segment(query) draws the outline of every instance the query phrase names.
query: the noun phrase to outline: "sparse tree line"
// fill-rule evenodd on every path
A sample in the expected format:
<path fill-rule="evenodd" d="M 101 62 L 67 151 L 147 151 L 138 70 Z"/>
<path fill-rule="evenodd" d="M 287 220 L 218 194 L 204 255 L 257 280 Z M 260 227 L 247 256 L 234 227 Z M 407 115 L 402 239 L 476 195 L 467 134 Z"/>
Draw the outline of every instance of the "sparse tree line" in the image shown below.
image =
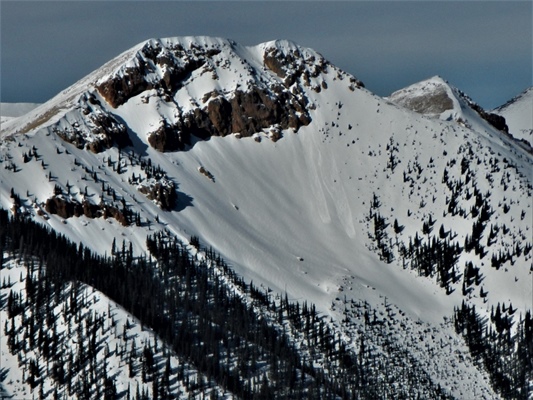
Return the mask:
<path fill-rule="evenodd" d="M 387 218 L 380 213 L 381 202 L 375 193 L 372 197 L 368 219 L 373 222 L 373 230 L 369 235 L 375 246 L 375 250 L 383 261 L 391 264 L 398 256 L 404 268 L 410 268 L 417 271 L 420 276 L 434 277 L 439 285 L 449 294 L 455 290 L 453 286 L 462 280 L 462 293 L 466 298 L 475 294 L 486 301 L 488 293 L 482 285 L 484 278 L 480 268 L 470 261 L 465 263 L 462 275 L 457 262 L 463 252 L 473 252 L 482 260 L 488 253 L 487 249 L 495 243 L 498 233 L 509 234 L 509 229 L 504 225 L 500 226 L 491 224 L 486 240 L 483 240 L 487 225 L 493 212 L 486 199 L 490 196 L 490 191 L 484 196 L 475 188 L 471 195 L 475 197 L 475 204 L 469 213 L 473 219 L 471 234 L 466 234 L 463 247 L 455 239 L 457 234 L 441 225 L 438 234 L 433 234 L 435 222 L 431 214 L 422 222 L 421 233 L 415 232 L 414 238 L 410 237 L 408 245 L 399 238 L 405 228 L 395 219 L 391 229 Z M 457 332 L 463 335 L 474 358 L 488 370 L 494 389 L 506 399 L 526 399 L 533 390 L 533 340 L 533 326 L 530 310 L 524 316 L 520 315 L 518 321 L 512 317 L 514 313 L 511 305 L 506 309 L 507 315 L 501 312 L 499 303 L 489 322 L 480 317 L 474 308 L 463 303 L 462 307 L 456 310 L 454 317 Z M 518 242 L 512 247 L 492 252 L 490 265 L 498 270 L 506 261 L 513 265 L 516 257 L 527 256 L 531 250 L 531 244 L 527 242 L 524 247 Z M 462 189 L 457 189 L 461 183 L 450 184 L 446 169 L 443 179 L 453 193 L 447 200 L 448 213 L 466 215 L 464 210 L 459 209 L 458 200 L 462 194 Z M 466 174 L 470 163 L 462 161 L 462 173 Z M 389 237 L 393 232 L 396 239 Z"/>
<path fill-rule="evenodd" d="M 480 144 L 475 149 L 472 143 L 465 143 L 458 147 L 457 157 L 448 159 L 442 173 L 441 183 L 443 188 L 442 217 L 451 217 L 462 222 L 468 221 L 472 230 L 458 240 L 457 233 L 441 224 L 437 234 L 436 221 L 431 212 L 425 213 L 421 220 L 419 229 L 405 236 L 400 217 L 386 211 L 378 195 L 374 193 L 370 201 L 370 208 L 366 217 L 370 247 L 386 263 L 396 262 L 406 268 L 414 269 L 420 276 L 431 277 L 450 295 L 459 286 L 465 299 L 475 296 L 487 302 L 489 293 L 483 285 L 484 278 L 481 263 L 497 269 L 511 269 L 518 259 L 526 261 L 531 259 L 532 243 L 526 232 L 509 224 L 515 219 L 522 221 L 527 217 L 526 209 L 516 210 L 516 195 L 512 193 L 495 202 L 493 193 L 524 191 L 524 195 L 530 196 L 532 187 L 527 178 L 511 161 L 490 149 L 483 151 Z M 533 393 L 533 368 L 531 311 L 519 316 L 515 315 L 511 304 L 508 308 L 498 305 L 488 321 L 480 317 L 476 310 L 467 304 L 456 310 L 455 317 L 457 331 L 463 334 L 475 359 L 488 370 L 493 387 L 505 398 L 526 398 Z M 419 192 L 429 177 L 423 175 L 424 170 L 416 155 L 413 160 L 409 160 L 403 172 L 403 182 L 409 191 L 409 199 L 413 195 L 417 184 Z M 386 167 L 392 174 L 398 165 L 396 157 L 397 148 L 392 137 L 387 144 Z M 461 255 L 472 252 L 480 261 L 467 261 L 459 265 Z M 505 223 L 492 217 L 496 212 L 500 217 L 512 213 L 511 217 L 503 218 Z M 434 160 L 430 158 L 427 168 L 435 167 Z M 420 202 L 419 210 L 424 208 L 426 202 L 423 198 Z M 481 164 L 486 172 L 483 177 L 479 173 Z M 414 213 L 411 209 L 406 211 L 409 219 Z M 433 195 L 433 204 L 437 199 L 436 190 Z M 443 155 L 448 155 L 445 149 Z"/>
<path fill-rule="evenodd" d="M 462 306 L 456 308 L 454 314 L 454 322 L 456 331 L 464 337 L 473 358 L 488 371 L 493 388 L 505 399 L 529 399 L 533 391 L 533 319 L 529 310 L 524 315 L 519 315 L 518 321 L 513 323 L 513 316 L 516 311 L 511 304 L 507 307 L 498 303 L 495 311 L 493 306 L 490 319 L 484 318 L 477 312 L 475 306 L 470 306 L 463 301 Z"/>
<path fill-rule="evenodd" d="M 92 181 L 97 184 L 101 184 L 101 189 L 91 194 L 87 185 L 77 188 L 67 181 L 63 187 L 51 170 L 45 174 L 49 182 L 55 182 L 52 197 L 45 200 L 44 209 L 51 214 L 56 214 L 66 219 L 75 216 L 85 215 L 90 218 L 103 216 L 116 218 L 123 225 L 135 225 L 139 226 L 150 221 L 142 221 L 139 213 L 133 210 L 131 204 L 127 204 L 124 196 L 119 195 L 113 187 L 99 173 L 93 166 L 89 167 L 81 163 L 77 158 L 73 157 L 73 170 L 80 168 L 84 171 L 81 180 L 86 181 Z M 108 169 L 119 175 L 127 173 L 129 168 L 138 167 L 142 171 L 136 175 L 133 171 L 128 178 L 129 184 L 137 187 L 139 191 L 151 200 L 154 200 L 163 210 L 171 210 L 175 207 L 177 199 L 176 184 L 159 165 L 154 165 L 150 158 L 141 156 L 133 151 L 125 153 L 119 148 L 116 160 L 110 155 L 103 157 L 100 169 Z M 33 161 L 40 161 L 43 170 L 47 170 L 49 166 L 43 160 L 36 147 L 32 146 L 28 151 L 22 153 L 22 160 L 24 164 Z M 13 191 L 11 195 L 14 201 L 14 213 L 24 204 L 19 196 L 14 197 Z M 5 168 L 13 172 L 21 170 L 13 163 L 5 163 Z M 56 147 L 56 154 L 70 155 L 69 150 Z M 39 208 L 39 212 L 44 213 L 36 197 L 34 202 Z M 99 195 L 99 201 L 93 201 L 89 198 L 95 195 Z M 0 162 L 11 160 L 13 156 L 7 155 L 5 160 L 0 159 Z M 76 194 L 82 196 L 81 202 L 75 199 Z"/>

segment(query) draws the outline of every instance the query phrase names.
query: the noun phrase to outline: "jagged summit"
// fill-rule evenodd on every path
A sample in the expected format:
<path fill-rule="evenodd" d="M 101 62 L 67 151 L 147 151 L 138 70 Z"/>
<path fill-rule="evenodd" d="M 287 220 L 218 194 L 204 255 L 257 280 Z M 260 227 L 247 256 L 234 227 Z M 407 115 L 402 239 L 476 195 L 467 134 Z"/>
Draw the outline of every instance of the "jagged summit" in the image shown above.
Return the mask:
<path fill-rule="evenodd" d="M 508 129 L 505 123 L 505 119 L 500 116 L 487 112 L 462 91 L 451 85 L 448 81 L 437 75 L 399 90 L 391 94 L 389 99 L 397 104 L 430 117 L 448 121 L 453 120 L 463 123 L 469 124 L 474 118 L 472 118 L 472 111 L 475 112 L 475 118 L 479 116 L 497 129 L 507 132 Z"/>

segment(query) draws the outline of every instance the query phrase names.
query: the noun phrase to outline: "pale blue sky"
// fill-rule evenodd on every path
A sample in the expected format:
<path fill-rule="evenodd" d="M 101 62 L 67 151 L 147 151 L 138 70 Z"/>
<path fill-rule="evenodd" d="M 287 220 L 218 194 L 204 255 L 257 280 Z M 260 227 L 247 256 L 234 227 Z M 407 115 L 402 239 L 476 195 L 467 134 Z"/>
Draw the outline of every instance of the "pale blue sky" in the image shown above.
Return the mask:
<path fill-rule="evenodd" d="M 43 102 L 125 50 L 148 38 L 189 35 L 206 35 L 228 37 L 247 46 L 274 39 L 290 39 L 318 51 L 333 63 L 362 80 L 370 91 L 383 96 L 403 87 L 434 75 L 440 75 L 465 92 L 484 107 L 492 109 L 532 85 L 532 3 L 528 1 L 516 2 L 461 1 L 329 2 L 234 2 L 60 1 L 12 1 L 0 0 L 1 102 Z"/>

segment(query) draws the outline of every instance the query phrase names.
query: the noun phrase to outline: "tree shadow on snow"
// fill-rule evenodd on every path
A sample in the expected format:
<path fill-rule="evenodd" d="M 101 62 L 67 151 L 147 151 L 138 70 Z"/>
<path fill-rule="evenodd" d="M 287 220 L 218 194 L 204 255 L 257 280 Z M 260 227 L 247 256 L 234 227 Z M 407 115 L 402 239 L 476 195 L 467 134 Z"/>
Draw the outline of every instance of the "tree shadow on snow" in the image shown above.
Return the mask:
<path fill-rule="evenodd" d="M 1 383 L 5 381 L 7 377 L 9 370 L 10 369 L 3 367 L 5 368 L 0 368 L 0 395 L 2 392 L 3 388 L 1 385 Z"/>

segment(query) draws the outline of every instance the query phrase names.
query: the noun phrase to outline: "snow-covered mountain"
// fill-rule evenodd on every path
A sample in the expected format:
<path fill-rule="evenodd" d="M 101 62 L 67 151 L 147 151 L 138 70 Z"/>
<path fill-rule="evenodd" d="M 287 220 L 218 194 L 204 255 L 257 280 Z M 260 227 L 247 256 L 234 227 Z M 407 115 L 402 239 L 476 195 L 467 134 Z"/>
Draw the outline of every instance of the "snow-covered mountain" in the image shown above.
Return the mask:
<path fill-rule="evenodd" d="M 0 123 L 4 123 L 11 119 L 19 117 L 27 113 L 37 107 L 40 104 L 34 103 L 6 103 L 0 102 Z"/>
<path fill-rule="evenodd" d="M 509 133 L 518 140 L 523 140 L 529 143 L 531 147 L 533 144 L 533 87 L 530 87 L 520 94 L 503 105 L 493 110 L 494 113 L 504 117 L 509 128 Z"/>
<path fill-rule="evenodd" d="M 377 354 L 387 354 L 390 344 L 416 360 L 431 381 L 453 398 L 486 398 L 509 397 L 493 373 L 484 369 L 488 361 L 468 342 L 473 356 L 463 356 L 466 345 L 457 322 L 450 323 L 458 308 L 471 311 L 498 334 L 516 335 L 532 306 L 531 253 L 531 187 L 533 156 L 503 131 L 502 119 L 482 110 L 465 95 L 437 77 L 397 92 L 386 100 L 370 93 L 358 79 L 334 66 L 316 52 L 288 41 L 275 41 L 247 47 L 225 39 L 202 37 L 151 39 L 128 50 L 28 114 L 2 124 L 0 205 L 18 215 L 25 215 L 102 255 L 111 253 L 112 242 L 130 244 L 136 257 L 149 252 L 146 236 L 163 231 L 187 244 L 193 237 L 222 256 L 241 277 L 290 300 L 315 304 L 319 313 L 329 319 L 341 344 L 354 354 L 360 353 L 366 324 L 362 314 L 346 304 L 368 304 L 385 324 L 387 342 L 373 342 Z M 533 384 L 529 377 L 507 386 L 527 397 L 525 386 Z M 386 394 L 397 398 L 402 383 L 388 382 Z M 190 253 L 201 258 L 206 254 L 189 246 Z M 413 385 L 406 398 L 420 394 Z M 9 363 L 8 376 L 18 367 Z M 500 320 L 513 321 L 502 329 Z M 14 385 L 3 383 L 9 393 Z"/>

